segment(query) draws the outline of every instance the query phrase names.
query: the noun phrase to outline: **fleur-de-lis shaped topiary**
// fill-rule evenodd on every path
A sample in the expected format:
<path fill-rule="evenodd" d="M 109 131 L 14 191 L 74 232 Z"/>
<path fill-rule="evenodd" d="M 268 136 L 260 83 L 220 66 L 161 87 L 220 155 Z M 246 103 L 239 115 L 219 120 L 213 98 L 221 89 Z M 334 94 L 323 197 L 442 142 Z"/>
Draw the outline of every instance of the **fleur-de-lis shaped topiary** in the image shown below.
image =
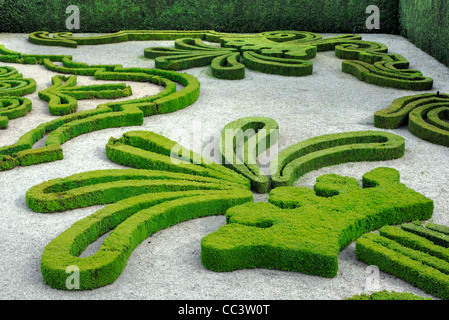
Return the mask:
<path fill-rule="evenodd" d="M 263 132 L 263 128 L 277 128 L 277 122 L 268 118 L 243 118 L 235 121 L 225 129 L 253 128 L 256 139 L 243 140 L 243 151 L 251 154 L 228 168 L 205 158 L 154 132 L 132 131 L 125 134 L 119 139 L 111 138 L 106 148 L 108 159 L 131 168 L 87 172 L 45 182 L 30 189 L 27 193 L 27 205 L 36 212 L 49 213 L 102 204 L 107 206 L 79 221 L 48 244 L 42 256 L 41 267 L 45 282 L 58 289 L 68 289 L 66 272 L 71 265 L 79 269 L 80 287 L 74 289 L 92 289 L 114 282 L 126 266 L 126 262 L 134 248 L 153 233 L 182 221 L 217 214 L 226 215 L 228 224 L 202 239 L 202 261 L 205 267 L 217 271 L 227 271 L 243 268 L 261 267 L 295 271 L 329 277 L 335 276 L 338 265 L 338 252 L 364 233 L 386 225 L 429 218 L 433 210 L 433 201 L 399 183 L 399 172 L 389 168 L 378 168 L 364 176 L 362 189 L 355 178 L 327 175 L 318 179 L 314 190 L 287 186 L 271 190 L 269 203 L 253 203 L 251 187 L 266 191 L 264 181 L 249 161 L 276 142 Z M 392 133 L 354 132 L 341 135 L 348 145 L 357 145 L 359 155 L 354 161 L 371 161 L 369 149 L 377 149 L 377 160 L 389 160 L 402 157 L 405 140 Z M 220 143 L 223 158 L 234 155 L 240 157 L 237 135 L 234 131 L 230 136 L 232 143 Z M 80 254 L 99 237 L 111 231 L 96 254 L 81 259 Z M 337 159 L 343 151 L 337 147 L 333 151 Z M 371 135 L 373 139 L 357 139 Z M 375 134 L 385 136 L 379 141 Z"/>

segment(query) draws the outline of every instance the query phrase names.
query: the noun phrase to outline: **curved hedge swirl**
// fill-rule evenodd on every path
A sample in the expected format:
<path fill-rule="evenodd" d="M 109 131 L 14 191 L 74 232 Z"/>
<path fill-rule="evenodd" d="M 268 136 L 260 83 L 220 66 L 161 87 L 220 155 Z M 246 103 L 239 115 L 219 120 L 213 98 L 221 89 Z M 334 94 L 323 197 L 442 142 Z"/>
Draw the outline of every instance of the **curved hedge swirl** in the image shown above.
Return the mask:
<path fill-rule="evenodd" d="M 278 156 L 274 158 L 270 166 L 272 182 L 272 187 L 288 186 L 293 184 L 298 178 L 311 171 L 328 166 L 351 162 L 368 161 L 382 161 L 400 158 L 404 155 L 405 147 L 405 143 L 403 138 L 397 135 L 386 132 L 374 131 L 359 131 L 326 135 L 313 138 L 300 142 L 281 151 Z"/>
<path fill-rule="evenodd" d="M 85 133 L 112 127 L 132 126 L 141 125 L 144 118 L 152 115 L 173 112 L 193 104 L 199 96 L 200 84 L 195 77 L 185 73 L 146 68 L 124 68 L 120 65 L 96 65 L 90 66 L 86 64 L 72 61 L 71 56 L 51 55 L 26 55 L 12 51 L 0 46 L 0 61 L 31 63 L 43 64 L 47 69 L 60 73 L 87 76 L 92 76 L 98 80 L 113 80 L 147 82 L 166 87 L 158 94 L 142 98 L 99 104 L 96 109 L 82 112 L 68 114 L 46 123 L 41 124 L 25 134 L 13 145 L 0 147 L 0 171 L 13 168 L 17 166 L 25 166 L 63 159 L 62 144 L 71 139 Z M 76 77 L 69 77 L 57 76 L 53 78 L 54 86 L 40 93 L 41 98 L 50 100 L 50 109 L 56 114 L 73 112 L 75 108 L 76 98 L 84 98 L 92 96 L 97 96 L 107 97 L 111 95 L 130 95 L 130 89 L 122 84 L 114 85 L 75 87 Z M 45 147 L 33 149 L 33 145 L 47 134 Z M 177 90 L 177 83 L 183 88 Z M 62 65 L 55 64 L 62 61 Z M 66 78 L 67 82 L 62 84 Z"/>
<path fill-rule="evenodd" d="M 41 266 L 46 283 L 55 288 L 66 290 L 67 268 L 75 265 L 80 271 L 81 287 L 76 289 L 91 289 L 111 283 L 120 275 L 132 250 L 151 234 L 181 221 L 214 214 L 228 214 L 228 223 L 234 207 L 238 211 L 245 207 L 235 207 L 254 200 L 252 190 L 259 192 L 268 190 L 268 178 L 262 174 L 256 162 L 257 156 L 278 141 L 278 125 L 273 119 L 256 117 L 235 120 L 224 128 L 219 143 L 219 149 L 226 166 L 215 163 L 167 138 L 153 132 L 143 131 L 129 131 L 119 139 L 111 138 L 106 146 L 106 154 L 111 161 L 134 169 L 103 170 L 81 173 L 66 178 L 47 181 L 28 190 L 26 197 L 27 205 L 36 212 L 47 213 L 57 212 L 95 205 L 108 205 L 96 213 L 78 222 L 51 242 L 44 250 Z M 330 276 L 336 267 L 338 250 L 374 226 L 382 226 L 388 223 L 399 223 L 427 217 L 433 210 L 433 202 L 400 184 L 398 174 L 394 169 L 382 168 L 364 175 L 364 189 L 359 189 L 357 180 L 330 175 L 319 178 L 315 187 L 316 193 L 306 188 L 278 188 L 270 192 L 270 203 L 251 205 L 238 214 L 240 221 L 263 220 L 253 224 L 257 227 L 273 230 L 274 234 L 266 239 L 270 243 L 285 243 L 284 232 L 296 238 L 305 224 L 302 220 L 313 216 L 319 221 L 311 223 L 325 233 L 332 225 L 335 230 L 313 245 L 315 249 L 319 241 L 323 242 L 322 250 L 330 260 L 315 253 L 296 251 L 288 262 L 298 267 L 289 270 L 311 273 L 311 267 L 317 275 Z M 222 267 L 225 259 L 229 264 L 253 266 L 254 248 L 232 257 L 234 250 L 227 250 L 239 239 L 253 239 L 252 229 L 227 227 L 240 232 L 234 240 L 220 238 L 224 229 L 204 239 L 202 257 L 205 267 L 224 272 L 228 267 Z M 92 256 L 81 258 L 81 253 L 99 237 L 108 231 L 112 231 L 99 251 Z M 275 252 L 272 257 L 265 252 L 261 266 L 287 269 Z M 256 232 L 255 237 L 265 242 L 265 235 Z M 235 244 L 241 250 L 246 250 L 246 243 Z M 362 205 L 362 210 L 350 204 L 355 203 Z M 402 204 L 403 197 L 408 205 Z M 388 194 L 388 199 L 382 200 Z"/>
<path fill-rule="evenodd" d="M 114 282 L 126 266 L 126 262 L 134 248 L 153 233 L 186 220 L 225 213 L 228 208 L 253 200 L 253 196 L 249 188 L 249 181 L 230 170 L 208 161 L 194 163 L 196 155 L 190 151 L 185 154 L 183 159 L 184 165 L 173 164 L 169 151 L 178 144 L 151 132 L 129 132 L 120 139 L 112 139 L 108 145 L 108 157 L 112 160 L 138 169 L 103 170 L 76 174 L 66 178 L 47 181 L 28 190 L 26 197 L 28 206 L 34 211 L 49 213 L 102 204 L 108 205 L 86 218 L 77 222 L 47 245 L 41 258 L 41 269 L 45 282 L 53 288 L 68 290 L 66 269 L 76 265 L 80 273 L 79 290 L 93 289 Z M 111 232 L 96 253 L 88 257 L 79 257 L 82 252 L 99 237 L 110 231 Z M 179 166 L 178 171 L 173 168 Z"/>
<path fill-rule="evenodd" d="M 339 252 L 366 232 L 377 229 L 385 225 L 402 223 L 419 219 L 425 220 L 431 217 L 433 210 L 433 201 L 408 188 L 399 181 L 399 174 L 396 170 L 388 168 L 378 168 L 363 175 L 363 189 L 356 179 L 332 174 L 319 177 L 313 190 L 308 188 L 280 187 L 270 191 L 269 203 L 248 203 L 229 209 L 226 213 L 227 224 L 203 238 L 201 244 L 202 250 L 201 259 L 204 266 L 214 271 L 230 271 L 247 268 L 264 268 L 294 271 L 326 277 L 336 277 L 338 268 L 338 256 Z"/>
<path fill-rule="evenodd" d="M 262 173 L 256 159 L 258 155 L 268 149 L 277 142 L 279 135 L 279 128 L 277 122 L 270 118 L 254 117 L 237 119 L 225 126 L 221 133 L 219 143 L 219 149 L 221 153 L 223 165 L 231 168 L 246 177 L 251 181 L 251 188 L 260 193 L 264 193 L 268 192 L 269 186 L 269 180 L 267 176 Z"/>
<path fill-rule="evenodd" d="M 422 289 L 427 293 L 434 295 L 442 299 L 449 299 L 449 229 L 447 226 L 428 223 L 424 225 L 418 222 L 402 224 L 401 226 L 386 226 L 380 229 L 378 233 L 370 233 L 365 235 L 356 241 L 356 258 L 369 264 L 377 265 L 380 270 L 389 273 Z"/>
<path fill-rule="evenodd" d="M 24 116 L 32 110 L 32 104 L 31 100 L 25 98 L 15 97 L 0 97 L 0 128 L 6 128 L 10 119 L 15 119 Z"/>
<path fill-rule="evenodd" d="M 408 124 L 409 132 L 422 139 L 438 145 L 449 146 L 449 125 L 446 120 L 449 120 L 449 95 L 437 93 L 435 94 L 422 94 L 411 96 L 402 97 L 394 100 L 388 108 L 376 112 L 374 118 L 374 125 L 379 128 L 395 129 Z"/>
<path fill-rule="evenodd" d="M 84 86 L 76 86 L 77 78 L 74 76 L 67 77 L 58 75 L 52 78 L 52 86 L 39 92 L 38 94 L 41 99 L 49 102 L 49 110 L 52 115 L 63 115 L 76 112 L 78 104 L 77 100 L 86 99 L 102 98 L 103 99 L 111 99 L 130 96 L 132 92 L 130 87 L 123 83 L 121 84 L 108 84 Z"/>
<path fill-rule="evenodd" d="M 322 39 L 321 35 L 314 33 L 299 31 L 280 31 L 266 32 L 254 35 L 244 34 L 228 34 L 211 31 L 145 31 L 131 30 L 98 36 L 88 37 L 80 37 L 74 36 L 70 33 L 56 33 L 51 38 L 47 32 L 37 32 L 29 34 L 29 40 L 34 43 L 45 45 L 54 45 L 74 47 L 83 44 L 97 44 L 145 40 L 175 40 L 175 48 L 149 48 L 143 51 L 146 58 L 155 59 L 156 68 L 171 70 L 180 70 L 203 66 L 210 65 L 214 76 L 220 79 L 243 79 L 245 75 L 245 67 L 254 70 L 264 73 L 299 77 L 313 74 L 313 64 L 309 60 L 315 57 L 318 52 L 335 50 L 336 56 L 345 60 L 342 64 L 342 71 L 353 75 L 360 80 L 370 84 L 407 90 L 430 90 L 433 86 L 433 79 L 424 76 L 420 71 L 409 69 L 409 62 L 402 56 L 398 54 L 389 54 L 386 46 L 377 42 L 363 41 L 359 35 L 345 35 Z M 220 43 L 220 47 L 206 44 L 203 41 Z"/>
<path fill-rule="evenodd" d="M 0 97 L 9 96 L 21 96 L 32 93 L 36 90 L 36 83 L 34 79 L 23 79 L 23 77 L 15 68 L 6 66 L 0 66 Z"/>

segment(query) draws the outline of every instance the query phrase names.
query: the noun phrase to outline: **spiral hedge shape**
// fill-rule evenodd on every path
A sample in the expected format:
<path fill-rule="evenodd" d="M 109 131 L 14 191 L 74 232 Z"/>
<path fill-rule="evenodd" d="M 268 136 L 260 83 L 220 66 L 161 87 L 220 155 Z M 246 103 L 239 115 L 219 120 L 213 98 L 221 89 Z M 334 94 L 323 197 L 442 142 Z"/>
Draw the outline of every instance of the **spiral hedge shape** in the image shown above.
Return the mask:
<path fill-rule="evenodd" d="M 449 124 L 445 121 L 449 120 L 449 95 L 437 93 L 435 94 L 424 94 L 402 97 L 394 100 L 388 108 L 376 112 L 374 116 L 374 124 L 377 128 L 395 129 L 408 124 L 409 132 L 422 139 L 438 145 L 449 146 Z"/>
<path fill-rule="evenodd" d="M 308 188 L 282 187 L 270 191 L 269 203 L 248 203 L 230 208 L 226 213 L 227 224 L 202 239 L 201 245 L 202 249 L 201 256 L 202 262 L 205 267 L 214 271 L 230 271 L 249 268 L 262 268 L 286 270 L 327 277 L 336 277 L 338 269 L 338 255 L 343 249 L 362 235 L 365 230 L 375 230 L 385 225 L 396 224 L 420 219 L 425 220 L 430 218 L 433 212 L 433 201 L 406 187 L 399 180 L 399 174 L 396 170 L 388 168 L 377 168 L 363 175 L 363 188 L 360 188 L 357 179 L 330 174 L 318 178 L 313 190 Z"/>
<path fill-rule="evenodd" d="M 145 57 L 155 59 L 156 68 L 170 70 L 180 70 L 203 66 L 210 65 L 214 76 L 220 79 L 244 79 L 244 67 L 264 73 L 297 77 L 311 75 L 313 71 L 313 64 L 307 60 L 314 58 L 318 52 L 335 50 L 336 56 L 344 60 L 342 64 L 342 71 L 351 74 L 360 80 L 370 84 L 406 90 L 430 90 L 433 86 L 433 79 L 426 77 L 419 71 L 409 69 L 409 62 L 401 55 L 388 53 L 388 48 L 382 44 L 363 40 L 357 35 L 346 35 L 327 38 L 323 39 L 321 35 L 315 33 L 300 31 L 273 31 L 260 33 L 255 35 L 218 33 L 213 31 L 135 31 L 131 30 L 93 37 L 80 37 L 74 36 L 70 33 L 56 33 L 51 38 L 47 32 L 37 32 L 29 35 L 29 40 L 34 43 L 46 45 L 58 45 L 74 47 L 80 44 L 98 44 L 142 40 L 175 40 L 175 48 L 149 48 L 144 51 Z M 220 47 L 205 44 L 202 40 L 220 43 Z"/>
<path fill-rule="evenodd" d="M 10 119 L 15 119 L 24 116 L 32 110 L 32 103 L 29 99 L 17 97 L 0 97 L 0 128 L 6 128 Z"/>
<path fill-rule="evenodd" d="M 170 151 L 179 147 L 176 143 L 154 133 L 137 131 L 128 133 L 120 139 L 113 139 L 108 143 L 107 154 L 110 159 L 138 169 L 102 170 L 78 174 L 62 179 L 56 179 L 45 182 L 30 189 L 27 193 L 27 204 L 33 211 L 49 213 L 102 204 L 108 205 L 86 218 L 77 222 L 47 245 L 41 258 L 41 269 L 45 282 L 52 287 L 64 290 L 68 290 L 66 270 L 75 265 L 79 269 L 80 286 L 77 290 L 94 289 L 114 282 L 126 266 L 126 262 L 134 248 L 153 233 L 183 221 L 201 217 L 225 213 L 228 208 L 253 200 L 253 196 L 249 189 L 249 181 L 229 169 L 210 162 L 198 162 L 197 156 L 189 150 L 184 154 L 183 165 L 173 165 Z M 99 250 L 91 256 L 83 258 L 79 257 L 86 247 L 102 235 L 111 231 Z"/>

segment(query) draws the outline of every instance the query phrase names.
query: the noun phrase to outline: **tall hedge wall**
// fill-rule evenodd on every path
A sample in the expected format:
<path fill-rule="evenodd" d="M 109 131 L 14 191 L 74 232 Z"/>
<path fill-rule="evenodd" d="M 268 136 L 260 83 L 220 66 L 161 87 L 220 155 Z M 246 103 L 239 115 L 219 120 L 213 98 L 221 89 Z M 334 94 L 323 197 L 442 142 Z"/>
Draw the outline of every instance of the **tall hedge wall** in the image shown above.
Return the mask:
<path fill-rule="evenodd" d="M 65 11 L 69 5 L 77 5 L 80 9 L 80 32 L 113 32 L 121 30 L 161 29 L 194 30 L 208 29 L 224 32 L 258 32 L 270 30 L 304 30 L 323 33 L 330 32 L 346 33 L 353 32 L 355 25 L 358 32 L 370 32 L 366 27 L 366 20 L 369 16 L 365 9 L 370 5 L 377 5 L 380 9 L 381 29 L 372 31 L 384 33 L 398 33 L 398 0 L 236 0 L 111 0 L 107 1 L 89 0 L 5 0 L 0 9 L 0 32 L 17 32 L 26 33 L 42 30 L 52 32 L 67 31 L 65 22 L 69 15 Z"/>
<path fill-rule="evenodd" d="M 401 30 L 401 34 L 407 38 L 421 49 L 427 52 L 449 67 L 449 5 L 447 0 L 400 0 L 399 5 L 400 20 Z"/>

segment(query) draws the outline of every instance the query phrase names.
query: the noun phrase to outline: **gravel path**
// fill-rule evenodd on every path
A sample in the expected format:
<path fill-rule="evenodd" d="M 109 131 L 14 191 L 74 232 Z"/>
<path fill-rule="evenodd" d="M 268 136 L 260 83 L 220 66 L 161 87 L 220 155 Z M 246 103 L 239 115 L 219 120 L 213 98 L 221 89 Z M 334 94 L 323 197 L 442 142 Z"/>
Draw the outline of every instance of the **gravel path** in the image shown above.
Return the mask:
<path fill-rule="evenodd" d="M 143 126 L 102 130 L 73 139 L 63 145 L 65 160 L 40 165 L 15 169 L 0 173 L 0 211 L 2 215 L 0 222 L 0 299 L 259 299 L 282 300 L 292 299 L 309 300 L 322 299 L 329 300 L 342 299 L 365 291 L 368 277 L 367 265 L 355 259 L 354 243 L 341 252 L 338 277 L 329 279 L 290 272 L 262 269 L 237 271 L 230 273 L 216 273 L 204 268 L 200 261 L 200 241 L 206 235 L 216 230 L 226 222 L 222 216 L 199 219 L 183 223 L 157 233 L 138 246 L 133 252 L 123 273 L 113 284 L 92 291 L 74 292 L 62 292 L 51 288 L 44 283 L 40 270 L 40 260 L 44 247 L 59 234 L 77 221 L 95 212 L 100 206 L 49 215 L 33 213 L 25 204 L 25 195 L 29 188 L 44 181 L 86 171 L 122 167 L 109 161 L 105 154 L 105 145 L 111 136 L 118 138 L 125 132 L 132 130 L 152 130 L 200 152 L 200 146 L 189 144 L 201 134 L 203 145 L 216 138 L 222 128 L 233 119 L 251 116 L 273 117 L 280 125 L 280 150 L 302 140 L 325 134 L 359 130 L 376 130 L 373 126 L 373 116 L 375 112 L 388 106 L 395 98 L 418 93 L 374 86 L 358 81 L 355 77 L 341 72 L 341 60 L 332 52 L 320 53 L 314 60 L 314 75 L 300 78 L 293 78 L 262 74 L 246 69 L 246 79 L 238 81 L 226 81 L 213 78 L 208 67 L 186 70 L 197 77 L 201 84 L 200 98 L 192 106 L 174 113 L 146 118 Z M 360 180 L 363 174 L 379 166 L 390 166 L 400 171 L 403 183 L 435 201 L 434 222 L 449 225 L 449 199 L 447 192 L 449 148 L 428 143 L 412 135 L 405 129 L 390 130 L 406 139 L 406 154 L 402 159 L 385 162 L 356 163 L 344 164 L 311 172 L 300 179 L 295 185 L 312 187 L 317 177 L 328 172 L 352 176 Z M 171 41 L 122 43 L 97 46 L 81 46 L 76 49 L 40 46 L 29 43 L 25 34 L 0 34 L 0 43 L 11 49 L 24 53 L 71 54 L 74 60 L 91 64 L 121 64 L 126 67 L 154 67 L 153 61 L 143 58 L 143 49 L 152 46 L 174 46 Z M 409 60 L 411 69 L 417 69 L 435 80 L 434 91 L 449 93 L 449 69 L 400 36 L 366 34 L 362 38 L 387 44 L 391 53 L 399 53 Z M 8 129 L 0 131 L 0 146 L 15 143 L 20 136 L 40 123 L 54 119 L 49 113 L 47 103 L 39 99 L 36 92 L 26 97 L 33 101 L 33 111 L 24 117 L 10 121 Z M 35 78 L 39 91 L 49 86 L 54 73 L 42 67 L 1 63 L 15 67 L 26 78 Z M 411 292 L 427 297 L 422 291 L 397 278 L 381 272 L 380 290 Z M 162 88 L 146 84 L 130 83 L 134 98 L 156 93 Z M 99 100 L 79 101 L 79 111 L 95 108 Z M 94 83 L 92 78 L 79 76 L 79 85 Z M 267 195 L 256 195 L 256 201 L 266 201 Z M 99 244 L 93 244 L 84 254 L 92 252 Z"/>

